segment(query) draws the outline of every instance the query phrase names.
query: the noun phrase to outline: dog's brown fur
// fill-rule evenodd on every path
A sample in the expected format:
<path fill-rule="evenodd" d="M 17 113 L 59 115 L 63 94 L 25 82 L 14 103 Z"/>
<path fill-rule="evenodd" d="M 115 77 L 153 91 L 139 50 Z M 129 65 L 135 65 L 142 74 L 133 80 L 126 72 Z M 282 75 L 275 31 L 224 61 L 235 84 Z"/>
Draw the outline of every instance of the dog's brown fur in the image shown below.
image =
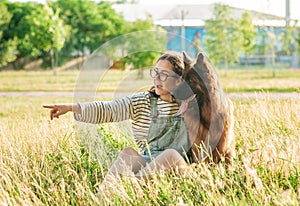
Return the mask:
<path fill-rule="evenodd" d="M 231 101 L 224 93 L 219 80 L 210 62 L 206 59 L 202 53 L 199 54 L 196 61 L 194 62 L 183 52 L 185 67 L 183 74 L 184 81 L 194 95 L 196 94 L 195 99 L 189 103 L 189 106 L 184 115 L 184 119 L 186 124 L 189 135 L 191 145 L 191 149 L 190 153 L 192 162 L 197 162 L 200 160 L 218 162 L 223 159 L 228 163 L 232 163 L 232 158 L 234 154 L 235 142 L 233 131 L 234 118 L 233 115 L 233 105 Z M 181 97 L 188 94 L 187 90 L 180 86 L 173 91 L 175 99 L 183 99 Z"/>

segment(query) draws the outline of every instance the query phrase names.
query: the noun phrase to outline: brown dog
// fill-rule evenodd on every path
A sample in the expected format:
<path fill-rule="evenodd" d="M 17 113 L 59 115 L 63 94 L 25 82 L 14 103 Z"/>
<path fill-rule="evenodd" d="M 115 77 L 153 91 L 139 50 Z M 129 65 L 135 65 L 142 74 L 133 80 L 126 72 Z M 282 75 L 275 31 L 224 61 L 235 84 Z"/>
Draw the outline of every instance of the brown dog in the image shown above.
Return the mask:
<path fill-rule="evenodd" d="M 234 118 L 233 113 L 233 105 L 231 101 L 224 93 L 219 80 L 211 64 L 201 52 L 194 63 L 185 53 L 183 53 L 185 68 L 183 72 L 183 83 L 172 92 L 174 98 L 182 104 L 178 113 L 184 113 L 184 119 L 188 131 L 191 148 L 188 155 L 192 162 L 205 161 L 213 160 L 214 162 L 218 162 L 222 159 L 231 164 L 235 146 L 235 141 L 233 133 Z"/>

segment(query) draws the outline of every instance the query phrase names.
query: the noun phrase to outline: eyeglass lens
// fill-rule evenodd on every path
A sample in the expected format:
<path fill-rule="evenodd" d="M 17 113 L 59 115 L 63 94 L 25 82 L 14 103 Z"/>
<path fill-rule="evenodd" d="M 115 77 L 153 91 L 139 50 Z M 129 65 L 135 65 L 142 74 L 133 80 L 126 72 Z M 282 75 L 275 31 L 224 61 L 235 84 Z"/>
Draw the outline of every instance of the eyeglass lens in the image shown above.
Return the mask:
<path fill-rule="evenodd" d="M 163 73 L 159 73 L 157 69 L 156 68 L 152 68 L 150 71 L 150 74 L 152 78 L 158 77 L 157 78 L 161 81 L 165 81 L 167 79 L 168 75 Z"/>

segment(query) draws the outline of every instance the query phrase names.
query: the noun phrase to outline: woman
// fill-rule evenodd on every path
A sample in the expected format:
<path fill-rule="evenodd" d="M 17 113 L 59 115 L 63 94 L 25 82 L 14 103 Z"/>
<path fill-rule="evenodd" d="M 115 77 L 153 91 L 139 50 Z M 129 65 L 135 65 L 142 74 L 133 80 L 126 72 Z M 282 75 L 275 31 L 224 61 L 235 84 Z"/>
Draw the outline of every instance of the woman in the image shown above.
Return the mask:
<path fill-rule="evenodd" d="M 187 133 L 182 116 L 178 114 L 179 106 L 174 102 L 170 92 L 182 82 L 181 76 L 184 65 L 182 58 L 178 53 L 172 52 L 166 52 L 158 58 L 154 68 L 149 71 L 154 80 L 154 87 L 148 92 L 137 93 L 131 96 L 120 99 L 107 102 L 101 102 L 103 101 L 85 103 L 62 105 L 46 105 L 42 107 L 51 109 L 50 114 L 51 120 L 60 116 L 68 112 L 72 111 L 76 120 L 89 123 L 93 123 L 116 122 L 130 119 L 132 122 L 133 131 L 135 139 L 142 151 L 137 151 L 130 147 L 123 149 L 114 162 L 105 178 L 106 181 L 110 181 L 119 174 L 125 173 L 128 169 L 135 174 L 136 177 L 142 177 L 153 173 L 160 170 L 168 170 L 176 168 L 185 168 L 186 164 L 185 159 L 186 155 L 185 151 L 189 149 Z"/>

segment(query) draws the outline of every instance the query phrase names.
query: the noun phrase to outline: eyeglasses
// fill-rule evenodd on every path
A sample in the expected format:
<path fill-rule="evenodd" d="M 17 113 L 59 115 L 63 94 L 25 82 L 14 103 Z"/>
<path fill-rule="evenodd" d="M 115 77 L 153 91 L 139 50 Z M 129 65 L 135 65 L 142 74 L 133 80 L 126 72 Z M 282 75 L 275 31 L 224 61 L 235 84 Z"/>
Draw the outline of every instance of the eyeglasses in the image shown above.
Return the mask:
<path fill-rule="evenodd" d="M 168 77 L 177 78 L 178 78 L 178 75 L 174 75 L 172 76 L 162 72 L 158 72 L 158 69 L 154 67 L 155 68 L 151 68 L 150 71 L 150 75 L 152 78 L 156 78 L 156 77 L 161 81 L 163 82 L 167 80 Z"/>

